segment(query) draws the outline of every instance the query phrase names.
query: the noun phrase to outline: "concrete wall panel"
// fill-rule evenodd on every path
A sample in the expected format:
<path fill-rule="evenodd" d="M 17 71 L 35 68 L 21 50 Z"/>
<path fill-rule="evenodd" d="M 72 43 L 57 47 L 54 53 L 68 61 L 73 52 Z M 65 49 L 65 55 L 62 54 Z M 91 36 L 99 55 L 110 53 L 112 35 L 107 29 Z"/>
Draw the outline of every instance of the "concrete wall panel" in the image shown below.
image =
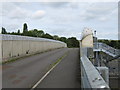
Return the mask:
<path fill-rule="evenodd" d="M 30 52 L 30 45 L 28 40 L 23 40 L 22 43 L 22 54 L 29 54 Z"/>
<path fill-rule="evenodd" d="M 23 46 L 22 45 L 22 40 L 16 40 L 12 41 L 12 57 L 16 57 L 22 55 Z"/>
<path fill-rule="evenodd" d="M 7 58 L 12 57 L 12 41 L 2 41 L 2 58 Z"/>
<path fill-rule="evenodd" d="M 25 56 L 23 55 L 34 53 L 47 51 L 53 49 L 59 48 L 66 47 L 66 44 L 62 42 L 54 40 L 41 38 L 36 38 L 23 36 L 11 35 L 2 35 L 3 39 L 2 37 L 2 56 L 3 60 L 8 59 L 12 57 Z"/>

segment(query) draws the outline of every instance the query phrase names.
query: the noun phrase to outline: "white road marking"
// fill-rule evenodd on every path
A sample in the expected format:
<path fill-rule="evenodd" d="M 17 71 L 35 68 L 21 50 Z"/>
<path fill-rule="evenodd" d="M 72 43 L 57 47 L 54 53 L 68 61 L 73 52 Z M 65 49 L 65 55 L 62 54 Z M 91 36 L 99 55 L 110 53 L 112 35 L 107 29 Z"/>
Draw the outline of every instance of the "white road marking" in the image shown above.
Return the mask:
<path fill-rule="evenodd" d="M 45 79 L 45 76 L 46 78 L 48 74 L 57 66 L 66 55 L 62 56 L 62 59 L 49 70 L 38 82 L 30 89 L 33 90 Z"/>

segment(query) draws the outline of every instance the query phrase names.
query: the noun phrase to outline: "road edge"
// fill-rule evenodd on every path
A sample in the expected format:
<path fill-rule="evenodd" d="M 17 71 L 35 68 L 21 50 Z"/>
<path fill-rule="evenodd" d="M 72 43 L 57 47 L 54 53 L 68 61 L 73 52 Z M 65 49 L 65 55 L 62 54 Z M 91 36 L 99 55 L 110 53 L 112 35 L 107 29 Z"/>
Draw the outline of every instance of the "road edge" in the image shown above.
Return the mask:
<path fill-rule="evenodd" d="M 44 75 L 40 80 L 35 83 L 37 84 L 34 84 L 30 90 L 33 90 L 44 80 L 55 67 L 61 62 L 63 58 L 65 58 L 68 54 L 68 52 L 65 53 L 65 54 L 58 59 L 57 60 L 57 61 L 52 64 L 52 66 Z"/>

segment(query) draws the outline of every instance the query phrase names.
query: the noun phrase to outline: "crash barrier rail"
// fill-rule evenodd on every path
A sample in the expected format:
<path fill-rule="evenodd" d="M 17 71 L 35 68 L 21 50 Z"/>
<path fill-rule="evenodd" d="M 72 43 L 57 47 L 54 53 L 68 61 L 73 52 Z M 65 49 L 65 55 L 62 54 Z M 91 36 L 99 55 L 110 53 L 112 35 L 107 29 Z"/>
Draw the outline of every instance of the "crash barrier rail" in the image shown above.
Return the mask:
<path fill-rule="evenodd" d="M 88 58 L 86 54 L 88 53 L 86 52 L 90 52 L 85 48 L 83 49 L 81 48 L 82 51 L 80 52 L 83 53 L 81 59 L 81 86 L 83 90 L 90 88 L 89 89 L 91 90 L 96 89 L 94 88 L 98 89 L 102 88 L 100 89 L 104 88 L 108 90 L 110 90 L 110 87 L 108 86 L 108 82 L 106 82 L 104 78 L 101 76 L 101 72 L 96 68 Z"/>
<path fill-rule="evenodd" d="M 104 51 L 110 53 L 114 56 L 120 55 L 120 50 L 118 49 L 116 49 L 106 44 L 98 42 L 97 42 L 95 43 L 94 44 L 94 50 L 97 51 Z"/>

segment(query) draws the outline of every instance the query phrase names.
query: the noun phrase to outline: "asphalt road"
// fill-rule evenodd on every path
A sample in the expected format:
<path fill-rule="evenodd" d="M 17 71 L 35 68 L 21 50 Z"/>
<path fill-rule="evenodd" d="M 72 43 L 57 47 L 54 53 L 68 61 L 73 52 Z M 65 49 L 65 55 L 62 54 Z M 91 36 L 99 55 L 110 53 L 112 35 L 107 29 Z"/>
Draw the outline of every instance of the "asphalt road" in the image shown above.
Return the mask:
<path fill-rule="evenodd" d="M 64 58 L 63 58 L 61 62 L 51 71 L 48 75 L 37 87 L 38 88 L 80 88 L 80 81 L 79 79 L 80 75 L 79 77 L 80 72 L 80 68 L 79 68 L 80 66 L 79 61 L 80 63 L 79 58 L 79 49 L 77 48 L 72 49 L 74 48 L 70 49 L 69 48 L 68 55 Z"/>
<path fill-rule="evenodd" d="M 2 77 L 3 75 L 2 80 L 3 81 L 2 84 L 3 88 L 29 88 L 33 86 L 47 71 L 49 66 L 50 66 L 50 64 L 54 63 L 57 59 L 63 56 L 68 50 L 68 48 L 64 48 L 62 49 L 57 49 L 52 51 L 46 52 L 41 54 L 28 57 L 21 60 L 15 61 L 15 62 L 4 65 L 3 64 L 2 71 L 3 69 L 2 73 Z M 70 62 L 66 60 L 65 60 L 66 65 Z M 76 59 L 76 57 L 74 57 L 74 54 L 73 57 L 70 58 L 74 58 Z M 69 57 L 68 59 L 70 59 Z M 74 61 L 73 63 L 75 63 Z M 71 64 L 72 66 L 72 63 Z M 73 71 L 72 72 L 73 74 Z"/>

